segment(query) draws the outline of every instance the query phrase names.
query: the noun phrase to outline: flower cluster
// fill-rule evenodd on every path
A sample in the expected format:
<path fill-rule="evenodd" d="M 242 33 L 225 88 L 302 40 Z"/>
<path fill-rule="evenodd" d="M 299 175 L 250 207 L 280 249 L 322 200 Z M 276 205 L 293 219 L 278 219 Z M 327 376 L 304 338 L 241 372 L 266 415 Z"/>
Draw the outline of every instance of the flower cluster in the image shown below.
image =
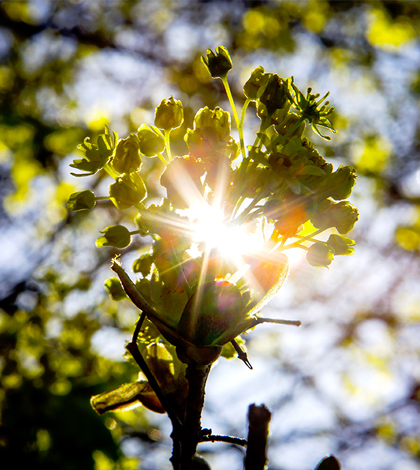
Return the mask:
<path fill-rule="evenodd" d="M 96 197 L 90 189 L 71 194 L 68 207 L 73 210 L 91 210 L 98 200 L 109 198 L 120 211 L 135 207 L 136 230 L 131 231 L 123 225 L 107 226 L 97 242 L 98 246 L 128 247 L 134 235 L 149 236 L 154 240 L 149 250 L 135 261 L 132 269 L 139 277 L 134 284 L 116 260 L 113 266 L 128 297 L 142 310 L 168 344 L 175 346 L 178 358 L 185 363 L 209 364 L 216 359 L 224 346 L 248 329 L 264 321 L 255 315 L 280 288 L 288 273 L 288 261 L 283 252 L 291 248 L 301 248 L 312 266 L 328 268 L 335 256 L 352 254 L 355 242 L 345 236 L 353 227 L 358 217 L 357 209 L 348 201 L 356 176 L 353 168 L 341 165 L 336 169 L 321 156 L 304 132 L 307 122 L 321 138 L 320 126 L 335 132 L 329 119 L 333 111 L 325 101 L 309 89 L 306 96 L 301 93 L 290 76 L 286 80 L 257 66 L 244 86 L 244 106 L 239 120 L 227 79 L 232 63 L 226 48 L 220 47 L 215 52 L 209 51 L 203 61 L 213 78 L 221 78 L 232 106 L 233 115 L 240 139 L 237 143 L 231 134 L 231 114 L 219 108 L 199 110 L 184 137 L 188 150 L 188 155 L 171 156 L 170 131 L 183 125 L 183 105 L 172 97 L 164 100 L 156 109 L 154 125 L 144 124 L 134 133 L 123 139 L 106 129 L 94 145 L 87 139 L 79 147 L 84 157 L 75 160 L 71 166 L 81 171 L 77 176 L 85 176 L 104 171 L 114 180 L 109 187 L 109 196 Z M 205 238 L 196 240 L 196 226 L 209 206 L 219 213 L 221 227 L 243 231 L 263 241 L 257 247 L 250 245 L 238 255 L 228 254 Z M 142 159 L 158 157 L 162 164 L 160 183 L 165 195 L 158 205 L 147 200 L 147 175 L 142 172 Z M 243 135 L 245 111 L 252 102 L 261 123 L 252 145 L 245 146 Z M 116 292 L 115 279 L 106 286 L 110 292 Z M 198 206 L 198 215 L 192 216 L 189 211 Z M 225 346 L 222 353 L 230 354 Z"/>

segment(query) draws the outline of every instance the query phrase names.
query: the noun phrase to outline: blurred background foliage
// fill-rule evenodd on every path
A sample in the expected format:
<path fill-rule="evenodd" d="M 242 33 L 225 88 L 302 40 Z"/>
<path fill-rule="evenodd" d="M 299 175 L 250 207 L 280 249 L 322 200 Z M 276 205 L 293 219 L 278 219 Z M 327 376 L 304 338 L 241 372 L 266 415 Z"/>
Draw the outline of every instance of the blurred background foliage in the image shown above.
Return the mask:
<path fill-rule="evenodd" d="M 250 371 L 240 362 L 221 359 L 210 375 L 203 424 L 215 432 L 244 436 L 247 404 L 264 402 L 273 412 L 270 449 L 270 470 L 312 469 L 327 452 L 337 455 L 345 469 L 418 469 L 420 465 L 420 143 L 420 3 L 411 1 L 203 1 L 181 0 L 131 1 L 116 0 L 64 1 L 42 0 L 6 1 L 0 3 L 0 352 L 0 459 L 20 468 L 110 469 L 169 469 L 169 424 L 165 416 L 157 416 L 140 408 L 99 418 L 89 406 L 90 396 L 136 378 L 138 369 L 122 357 L 137 315 L 128 301 L 112 302 L 102 286 L 108 276 L 112 249 L 95 249 L 95 240 L 106 223 L 117 223 L 118 211 L 103 202 L 93 212 L 69 214 L 65 206 L 69 194 L 80 189 L 79 180 L 71 177 L 68 164 L 76 157 L 76 147 L 88 134 L 94 142 L 107 123 L 123 137 L 144 123 L 152 124 L 155 105 L 172 94 L 183 101 L 187 127 L 200 106 L 229 108 L 220 83 L 210 79 L 199 58 L 207 49 L 223 44 L 229 49 L 235 66 L 229 77 L 238 103 L 242 102 L 241 86 L 258 64 L 285 77 L 293 75 L 299 88 L 311 86 L 322 95 L 329 90 L 336 110 L 332 123 L 340 131 L 328 144 L 310 136 L 330 162 L 355 165 L 360 176 L 352 197 L 362 216 L 351 236 L 357 240 L 356 255 L 336 261 L 330 270 L 318 270 L 294 258 L 290 278 L 265 314 L 302 320 L 304 326 L 298 330 L 269 326 L 247 336 L 248 353 L 255 370 Z M 231 446 L 204 444 L 200 450 L 216 468 L 240 469 L 242 451 Z M 162 172 L 158 161 L 149 160 L 149 188 Z M 147 240 L 140 239 L 125 252 L 122 259 L 133 260 Z M 88 182 L 100 192 L 102 179 L 94 176 Z M 255 120 L 249 110 L 247 135 L 254 129 Z M 173 153 L 182 155 L 186 148 L 181 141 Z"/>

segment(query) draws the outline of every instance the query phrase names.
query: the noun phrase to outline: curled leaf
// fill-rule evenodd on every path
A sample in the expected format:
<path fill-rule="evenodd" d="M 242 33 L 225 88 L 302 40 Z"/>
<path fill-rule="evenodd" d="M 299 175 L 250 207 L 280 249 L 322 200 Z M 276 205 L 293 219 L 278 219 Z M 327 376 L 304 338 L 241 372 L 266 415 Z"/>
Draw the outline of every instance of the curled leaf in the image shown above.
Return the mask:
<path fill-rule="evenodd" d="M 155 393 L 148 382 L 143 380 L 141 381 L 124 384 L 114 390 L 97 395 L 92 397 L 90 401 L 92 408 L 100 415 L 110 411 L 123 411 L 141 404 L 152 411 L 163 414 L 165 411 Z"/>

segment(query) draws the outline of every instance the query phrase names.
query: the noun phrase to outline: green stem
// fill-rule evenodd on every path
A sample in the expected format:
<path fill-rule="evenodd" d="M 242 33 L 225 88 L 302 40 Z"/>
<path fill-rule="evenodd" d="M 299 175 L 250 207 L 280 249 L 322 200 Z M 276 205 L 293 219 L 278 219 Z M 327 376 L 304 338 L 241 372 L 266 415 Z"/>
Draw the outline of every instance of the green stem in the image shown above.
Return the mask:
<path fill-rule="evenodd" d="M 235 220 L 235 222 L 239 223 L 243 223 L 247 217 L 251 215 L 250 213 L 263 198 L 267 196 L 267 191 L 264 191 L 260 189 L 257 193 L 253 200 L 244 210 Z M 255 217 L 255 213 L 251 216 Z"/>
<path fill-rule="evenodd" d="M 243 161 L 245 161 L 246 157 L 246 152 L 243 133 L 243 129 L 246 111 L 248 106 L 251 101 L 249 98 L 247 98 L 242 108 L 241 117 L 239 124 L 238 129 L 240 140 L 240 144 Z"/>
<path fill-rule="evenodd" d="M 172 162 L 172 157 L 170 145 L 170 135 L 172 130 L 170 129 L 164 131 L 165 143 L 166 151 L 169 163 L 171 160 Z M 163 159 L 166 165 L 167 163 L 165 159 L 164 159 Z"/>
<path fill-rule="evenodd" d="M 112 178 L 116 180 L 120 175 L 107 163 L 108 164 L 105 164 L 103 168 Z"/>
<path fill-rule="evenodd" d="M 283 137 L 286 138 L 290 136 L 300 125 L 305 120 L 305 116 L 302 116 L 288 131 Z"/>
<path fill-rule="evenodd" d="M 159 159 L 164 163 L 165 167 L 166 165 L 167 167 L 168 163 L 161 153 L 159 153 L 158 155 Z"/>
<path fill-rule="evenodd" d="M 281 133 L 272 143 L 273 147 L 278 144 L 279 141 L 288 137 L 299 127 L 301 123 L 305 121 L 305 116 L 302 116 L 288 131 L 285 135 L 281 135 Z"/>
<path fill-rule="evenodd" d="M 306 252 L 308 249 L 308 247 L 304 247 L 306 246 L 299 244 L 302 242 L 300 241 L 296 242 L 295 242 L 289 245 L 284 245 L 279 247 L 280 251 L 284 251 L 288 249 L 296 248 L 300 248 L 305 250 Z"/>
<path fill-rule="evenodd" d="M 247 98 L 243 106 L 241 114 L 240 126 L 243 130 L 244 118 L 245 120 L 245 115 L 247 108 L 249 105 L 251 101 L 249 98 Z"/>
<path fill-rule="evenodd" d="M 110 196 L 106 196 L 102 197 L 95 197 L 95 201 L 104 200 L 110 200 Z"/>
<path fill-rule="evenodd" d="M 235 122 L 239 132 L 240 128 L 240 123 L 233 98 L 230 88 L 227 78 L 228 77 L 223 77 L 225 78 L 221 78 L 228 98 L 229 102 L 231 106 Z"/>
<path fill-rule="evenodd" d="M 227 77 L 221 78 L 229 101 L 231 106 L 236 126 L 238 130 L 240 142 L 240 145 L 243 161 L 246 159 L 246 154 L 243 133 L 243 123 L 244 121 L 246 108 L 248 107 L 250 101 L 251 100 L 247 99 L 242 109 L 241 117 L 241 121 L 239 119 L 236 108 L 230 88 L 229 83 Z"/>
<path fill-rule="evenodd" d="M 147 211 L 147 209 L 145 205 L 144 204 L 140 202 L 140 203 L 135 204 L 134 207 L 138 209 L 139 212 L 146 211 Z"/>
<path fill-rule="evenodd" d="M 298 236 L 298 238 L 303 238 L 309 240 L 314 237 L 320 234 L 326 230 L 324 229 L 319 229 L 314 232 L 313 232 L 307 236 Z"/>
<path fill-rule="evenodd" d="M 232 220 L 234 220 L 235 217 L 237 212 L 239 209 L 245 198 L 245 197 L 241 195 L 237 201 L 234 208 L 232 212 L 231 219 Z"/>

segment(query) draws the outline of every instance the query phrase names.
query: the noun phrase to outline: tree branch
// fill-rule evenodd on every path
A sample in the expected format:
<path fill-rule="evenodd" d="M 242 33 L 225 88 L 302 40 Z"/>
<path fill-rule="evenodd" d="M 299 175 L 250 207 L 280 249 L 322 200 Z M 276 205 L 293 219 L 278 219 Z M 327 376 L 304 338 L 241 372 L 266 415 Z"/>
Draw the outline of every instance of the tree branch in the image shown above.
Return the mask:
<path fill-rule="evenodd" d="M 236 436 L 218 435 L 205 435 L 200 438 L 199 442 L 224 442 L 237 445 L 244 447 L 248 446 L 247 445 L 247 440 L 242 438 L 234 437 Z"/>
<path fill-rule="evenodd" d="M 181 470 L 188 470 L 190 467 L 191 460 L 196 452 L 197 445 L 202 437 L 201 426 L 201 418 L 202 410 L 204 405 L 205 387 L 207 379 L 210 369 L 209 365 L 204 367 L 193 364 L 189 364 L 186 371 L 186 375 L 189 385 L 185 416 L 181 433 Z"/>
<path fill-rule="evenodd" d="M 269 430 L 269 425 L 271 418 L 271 414 L 264 404 L 259 406 L 253 404 L 249 406 L 248 417 L 249 426 L 248 435 L 248 440 L 247 450 L 244 462 L 244 470 L 264 470 L 267 460 L 267 454 L 266 456 Z"/>

